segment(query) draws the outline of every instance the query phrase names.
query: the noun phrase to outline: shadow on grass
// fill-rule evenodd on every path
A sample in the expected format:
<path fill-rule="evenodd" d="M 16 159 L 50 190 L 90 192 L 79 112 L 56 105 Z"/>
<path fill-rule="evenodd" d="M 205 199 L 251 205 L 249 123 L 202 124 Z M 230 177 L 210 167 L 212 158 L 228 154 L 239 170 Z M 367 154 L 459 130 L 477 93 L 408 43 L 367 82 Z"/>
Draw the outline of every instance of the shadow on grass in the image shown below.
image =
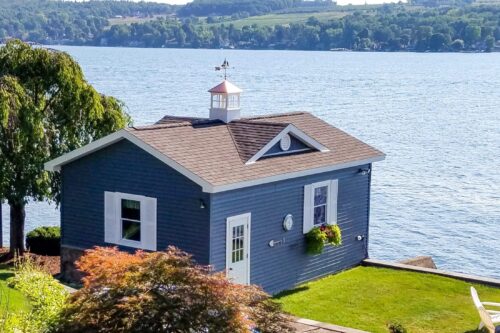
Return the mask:
<path fill-rule="evenodd" d="M 274 296 L 274 298 L 279 299 L 279 298 L 295 294 L 296 293 L 305 291 L 309 289 L 309 287 L 307 286 L 302 286 L 290 290 L 286 290 L 279 293 Z"/>
<path fill-rule="evenodd" d="M 3 271 L 5 272 L 0 272 L 0 281 L 5 281 L 9 278 L 15 275 L 14 274 L 13 272 L 7 272 Z"/>
<path fill-rule="evenodd" d="M 488 332 L 484 329 L 482 330 L 478 330 L 476 329 L 474 330 L 470 330 L 462 332 L 465 333 L 486 333 Z"/>

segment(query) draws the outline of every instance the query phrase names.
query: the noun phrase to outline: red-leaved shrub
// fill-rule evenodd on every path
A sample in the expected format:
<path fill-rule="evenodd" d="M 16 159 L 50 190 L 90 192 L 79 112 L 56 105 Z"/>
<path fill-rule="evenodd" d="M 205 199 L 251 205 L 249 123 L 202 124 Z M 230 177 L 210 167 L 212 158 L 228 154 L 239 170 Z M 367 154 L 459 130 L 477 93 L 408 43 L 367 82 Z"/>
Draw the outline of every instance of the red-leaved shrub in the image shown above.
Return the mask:
<path fill-rule="evenodd" d="M 71 296 L 56 332 L 144 332 L 229 333 L 250 332 L 253 328 L 262 333 L 279 333 L 292 332 L 286 317 L 282 314 L 280 306 L 270 300 L 268 295 L 256 286 L 247 286 L 232 284 L 223 273 L 211 273 L 207 267 L 196 265 L 190 255 L 171 246 L 164 252 L 148 252 L 138 251 L 134 254 L 120 251 L 116 248 L 107 248 L 97 247 L 86 252 L 77 263 L 77 267 L 86 274 L 83 288 Z"/>

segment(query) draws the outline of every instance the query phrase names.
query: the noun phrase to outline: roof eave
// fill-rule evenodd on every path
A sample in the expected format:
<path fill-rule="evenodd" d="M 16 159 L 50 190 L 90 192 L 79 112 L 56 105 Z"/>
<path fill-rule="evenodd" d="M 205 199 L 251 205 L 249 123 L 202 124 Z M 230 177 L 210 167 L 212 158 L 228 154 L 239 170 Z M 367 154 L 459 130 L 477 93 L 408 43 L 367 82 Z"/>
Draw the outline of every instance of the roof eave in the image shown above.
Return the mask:
<path fill-rule="evenodd" d="M 273 182 L 317 174 L 320 173 L 339 170 L 374 163 L 385 159 L 386 155 L 382 154 L 367 159 L 359 160 L 338 164 L 309 169 L 288 173 L 280 174 L 268 177 L 260 178 L 251 180 L 228 184 L 213 186 L 211 193 L 215 193 L 229 191 Z"/>
<path fill-rule="evenodd" d="M 119 141 L 123 139 L 124 135 L 127 131 L 125 130 L 121 130 L 116 132 L 97 140 L 90 143 L 82 147 L 60 156 L 44 164 L 44 170 L 53 172 L 60 171 L 62 166 L 92 153 L 98 150 L 102 149 Z"/>
<path fill-rule="evenodd" d="M 126 139 L 185 176 L 201 187 L 203 192 L 208 193 L 215 193 L 222 192 L 254 186 L 263 184 L 321 173 L 349 168 L 374 163 L 385 159 L 385 154 L 381 154 L 365 159 L 303 170 L 294 172 L 286 173 L 234 183 L 219 185 L 214 185 L 189 170 L 124 129 L 97 140 L 85 146 L 63 155 L 44 164 L 46 171 L 60 171 L 63 165 L 67 164 L 113 144 L 123 139 Z"/>
<path fill-rule="evenodd" d="M 61 156 L 48 162 L 44 166 L 45 170 L 55 172 L 60 171 L 63 165 L 67 164 L 113 144 L 123 139 L 126 139 L 148 153 L 152 155 L 167 165 L 202 187 L 203 192 L 213 193 L 213 185 L 175 161 L 157 150 L 128 131 L 123 129 L 75 150 Z"/>

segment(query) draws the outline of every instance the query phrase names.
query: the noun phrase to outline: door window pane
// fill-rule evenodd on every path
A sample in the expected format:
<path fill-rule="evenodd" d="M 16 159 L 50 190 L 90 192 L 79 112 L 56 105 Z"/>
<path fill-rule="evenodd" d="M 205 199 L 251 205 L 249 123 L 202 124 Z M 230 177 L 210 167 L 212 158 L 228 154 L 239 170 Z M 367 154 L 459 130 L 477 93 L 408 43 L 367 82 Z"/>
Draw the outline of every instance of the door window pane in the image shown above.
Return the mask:
<path fill-rule="evenodd" d="M 232 250 L 231 248 L 232 254 L 232 263 L 235 263 L 243 260 L 244 258 L 244 225 L 240 225 L 240 226 L 233 227 L 232 232 L 233 236 L 232 243 Z"/>

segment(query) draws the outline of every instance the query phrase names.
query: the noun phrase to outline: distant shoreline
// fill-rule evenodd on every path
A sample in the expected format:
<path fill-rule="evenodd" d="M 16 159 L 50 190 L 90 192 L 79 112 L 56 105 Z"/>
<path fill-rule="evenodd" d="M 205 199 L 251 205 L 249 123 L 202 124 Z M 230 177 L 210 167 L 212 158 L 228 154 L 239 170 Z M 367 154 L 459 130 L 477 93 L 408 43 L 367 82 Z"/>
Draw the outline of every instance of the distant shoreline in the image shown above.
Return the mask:
<path fill-rule="evenodd" d="M 341 49 L 322 50 L 302 49 L 297 49 L 257 48 L 207 48 L 181 47 L 177 46 L 167 47 L 155 47 L 133 46 L 120 46 L 81 44 L 59 43 L 44 44 L 28 41 L 23 41 L 32 45 L 44 47 L 59 46 L 84 47 L 109 48 L 120 48 L 143 49 L 178 49 L 201 50 L 232 50 L 267 51 L 282 51 L 321 52 L 344 53 L 349 53 L 353 52 L 358 53 L 419 53 L 423 54 L 428 53 L 448 53 L 452 54 L 463 53 L 475 54 L 486 53 L 496 53 L 500 52 L 500 48 L 496 48 L 489 51 L 481 50 L 475 51 L 471 50 L 451 51 L 447 50 L 439 51 L 432 51 L 428 50 L 424 51 L 408 50 L 396 50 L 392 51 L 384 50 L 363 50 Z M 1 41 L 0 46 L 4 46 L 7 41 Z"/>

